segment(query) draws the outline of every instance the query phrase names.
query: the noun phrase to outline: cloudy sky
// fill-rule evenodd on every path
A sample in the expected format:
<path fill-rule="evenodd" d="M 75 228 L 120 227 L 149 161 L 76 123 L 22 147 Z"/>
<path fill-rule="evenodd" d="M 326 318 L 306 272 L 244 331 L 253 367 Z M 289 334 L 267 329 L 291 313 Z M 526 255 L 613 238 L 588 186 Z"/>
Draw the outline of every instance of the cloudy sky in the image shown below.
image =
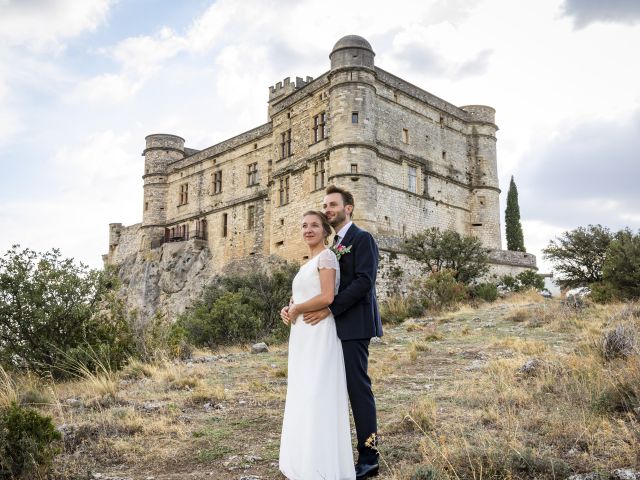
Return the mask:
<path fill-rule="evenodd" d="M 199 0 L 0 0 L 0 253 L 17 243 L 40 251 L 58 247 L 65 254 L 98 268 L 107 249 L 108 222 L 136 223 L 141 221 L 144 136 L 153 132 L 174 133 L 186 138 L 188 147 L 203 148 L 267 121 L 267 87 L 289 76 L 317 76 L 328 70 L 330 48 L 344 34 L 360 34 L 369 40 L 375 51 L 377 65 L 456 105 L 487 104 L 497 109 L 499 168 L 503 208 L 510 175 L 517 180 L 527 250 L 537 255 L 553 236 L 581 225 L 600 223 L 615 229 L 625 226 L 640 229 L 640 61 L 640 1 L 634 0 L 540 0 L 533 2 L 494 0 L 337 1 Z M 538 257 L 543 271 L 549 267 Z"/>

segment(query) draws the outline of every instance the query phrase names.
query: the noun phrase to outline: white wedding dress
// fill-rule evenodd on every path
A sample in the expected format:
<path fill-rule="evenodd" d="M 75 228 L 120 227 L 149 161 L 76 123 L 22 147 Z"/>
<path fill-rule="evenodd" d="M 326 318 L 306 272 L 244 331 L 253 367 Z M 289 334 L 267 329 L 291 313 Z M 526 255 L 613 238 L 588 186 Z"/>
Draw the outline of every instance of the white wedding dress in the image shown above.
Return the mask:
<path fill-rule="evenodd" d="M 288 357 L 288 385 L 280 448 L 279 466 L 282 473 L 290 480 L 351 480 L 355 479 L 348 410 L 348 398 L 342 345 L 336 333 L 335 319 L 331 315 L 314 326 L 305 323 L 301 314 L 291 327 Z M 304 302 L 321 293 L 319 268 L 332 268 L 336 270 L 336 294 L 339 283 L 339 263 L 334 253 L 327 249 L 302 266 L 293 281 L 293 299 L 296 304 Z"/>

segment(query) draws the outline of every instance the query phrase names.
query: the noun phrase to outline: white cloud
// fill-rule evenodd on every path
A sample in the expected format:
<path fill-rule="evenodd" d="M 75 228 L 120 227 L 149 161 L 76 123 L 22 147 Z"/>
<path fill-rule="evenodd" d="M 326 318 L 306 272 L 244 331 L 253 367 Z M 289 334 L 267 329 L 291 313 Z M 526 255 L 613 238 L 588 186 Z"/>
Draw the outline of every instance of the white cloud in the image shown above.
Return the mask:
<path fill-rule="evenodd" d="M 113 0 L 42 0 L 36 1 L 14 0 L 0 0 L 0 41 L 12 46 L 25 45 L 36 50 L 56 50 L 63 47 L 62 41 L 84 32 L 94 30 L 106 17 Z"/>
<path fill-rule="evenodd" d="M 142 211 L 142 184 L 143 160 L 139 155 L 140 139 L 127 133 L 119 134 L 112 131 L 101 131 L 90 135 L 75 146 L 67 145 L 61 146 L 44 168 L 48 173 L 48 181 L 56 187 L 55 195 L 41 199 L 35 194 L 30 198 L 8 200 L 0 204 L 0 225 L 11 225 L 20 227 L 7 230 L 0 241 L 0 250 L 4 251 L 15 243 L 37 250 L 48 250 L 53 247 L 60 248 L 64 255 L 74 257 L 94 267 L 101 267 L 101 254 L 107 251 L 108 223 L 119 222 L 130 224 L 139 222 Z"/>

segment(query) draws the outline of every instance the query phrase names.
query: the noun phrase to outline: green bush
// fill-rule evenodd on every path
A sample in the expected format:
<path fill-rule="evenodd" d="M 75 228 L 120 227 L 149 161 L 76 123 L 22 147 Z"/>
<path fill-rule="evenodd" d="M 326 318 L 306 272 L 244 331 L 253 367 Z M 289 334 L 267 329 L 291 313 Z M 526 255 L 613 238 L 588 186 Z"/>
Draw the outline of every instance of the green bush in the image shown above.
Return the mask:
<path fill-rule="evenodd" d="M 593 301 L 597 303 L 609 303 L 618 300 L 618 292 L 614 286 L 608 282 L 604 281 L 591 284 L 589 287 L 591 291 L 589 298 Z"/>
<path fill-rule="evenodd" d="M 184 326 L 179 322 L 172 322 L 165 316 L 160 314 L 156 314 L 147 325 L 145 325 L 136 335 L 138 357 L 146 361 L 151 361 L 164 357 L 186 359 L 190 357 L 192 353 L 192 348 L 189 342 L 188 333 Z"/>
<path fill-rule="evenodd" d="M 436 309 L 445 309 L 454 306 L 467 298 L 468 292 L 464 284 L 457 281 L 452 271 L 446 269 L 431 274 L 425 279 L 419 281 L 415 287 L 415 295 L 425 308 Z"/>
<path fill-rule="evenodd" d="M 470 292 L 474 298 L 479 298 L 487 302 L 492 302 L 496 300 L 498 296 L 498 290 L 496 285 L 492 283 L 487 282 L 485 283 L 481 283 L 474 286 L 473 287 Z"/>
<path fill-rule="evenodd" d="M 472 235 L 464 236 L 453 230 L 440 231 L 436 226 L 413 235 L 406 239 L 403 248 L 404 252 L 408 257 L 421 263 L 426 273 L 439 272 L 443 270 L 449 270 L 454 278 L 466 286 L 489 271 L 487 250 L 478 238 Z"/>
<path fill-rule="evenodd" d="M 608 247 L 606 253 L 606 258 L 603 270 L 603 279 L 611 285 L 616 295 L 620 299 L 631 299 L 640 298 L 640 234 L 635 234 L 628 229 L 617 232 Z"/>
<path fill-rule="evenodd" d="M 521 272 L 514 277 L 510 275 L 505 275 L 500 278 L 499 285 L 505 290 L 509 292 L 517 292 L 530 289 L 540 290 L 544 289 L 544 278 L 532 270 L 526 270 Z"/>
<path fill-rule="evenodd" d="M 264 272 L 254 272 L 246 275 L 234 274 L 220 277 L 211 285 L 205 288 L 201 296 L 178 320 L 175 329 L 184 333 L 188 339 L 196 345 L 214 345 L 253 341 L 261 339 L 271 341 L 283 340 L 287 338 L 289 330 L 282 322 L 279 314 L 282 307 L 288 304 L 291 294 L 291 286 L 293 278 L 298 270 L 298 265 L 284 264 L 268 273 Z"/>
<path fill-rule="evenodd" d="M 61 434 L 55 428 L 50 418 L 43 416 L 34 410 L 23 408 L 14 403 L 0 411 L 0 479 L 26 478 L 24 479 L 39 478 L 50 468 L 53 457 L 60 451 L 57 443 L 61 438 Z"/>
<path fill-rule="evenodd" d="M 254 341 L 258 339 L 262 330 L 261 319 L 251 307 L 245 301 L 241 292 L 225 292 L 208 308 L 200 308 L 194 311 L 190 315 L 180 318 L 179 323 L 187 332 L 194 344 L 198 345 L 215 346 L 221 344 L 230 344 L 247 341 Z"/>
<path fill-rule="evenodd" d="M 63 259 L 57 249 L 42 254 L 15 246 L 0 259 L 0 339 L 0 364 L 13 369 L 29 369 L 42 374 L 67 375 L 66 369 L 57 367 L 73 362 L 88 362 L 87 367 L 91 369 L 95 366 L 83 352 L 90 351 L 97 352 L 100 361 L 114 369 L 121 367 L 135 350 L 133 338 L 124 302 L 115 295 L 119 281 L 114 271 L 110 269 L 102 271 L 92 270 L 82 264 L 77 264 L 71 259 Z"/>

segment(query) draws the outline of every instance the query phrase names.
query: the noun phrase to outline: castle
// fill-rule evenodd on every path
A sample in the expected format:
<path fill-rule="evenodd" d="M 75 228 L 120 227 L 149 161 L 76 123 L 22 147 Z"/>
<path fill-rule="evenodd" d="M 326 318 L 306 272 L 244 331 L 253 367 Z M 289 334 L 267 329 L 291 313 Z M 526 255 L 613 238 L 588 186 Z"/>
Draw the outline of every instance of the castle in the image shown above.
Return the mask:
<path fill-rule="evenodd" d="M 268 123 L 200 151 L 188 148 L 180 136 L 157 133 L 146 137 L 142 223 L 126 227 L 117 223 L 109 225 L 109 253 L 103 257 L 106 264 L 122 264 L 125 259 L 167 249 L 187 241 L 194 250 L 206 249 L 213 270 L 220 272 L 233 260 L 274 255 L 302 262 L 308 252 L 300 234 L 301 213 L 311 208 L 320 209 L 326 186 L 331 183 L 349 189 L 355 196 L 354 221 L 377 238 L 383 258 L 398 258 L 403 237 L 433 226 L 477 236 L 489 250 L 494 274 L 513 273 L 536 267 L 534 255 L 501 250 L 495 110 L 484 105 L 455 106 L 375 66 L 373 49 L 367 40 L 354 34 L 338 40 L 330 54 L 330 70 L 314 79 L 310 77 L 284 80 L 269 88 Z"/>

